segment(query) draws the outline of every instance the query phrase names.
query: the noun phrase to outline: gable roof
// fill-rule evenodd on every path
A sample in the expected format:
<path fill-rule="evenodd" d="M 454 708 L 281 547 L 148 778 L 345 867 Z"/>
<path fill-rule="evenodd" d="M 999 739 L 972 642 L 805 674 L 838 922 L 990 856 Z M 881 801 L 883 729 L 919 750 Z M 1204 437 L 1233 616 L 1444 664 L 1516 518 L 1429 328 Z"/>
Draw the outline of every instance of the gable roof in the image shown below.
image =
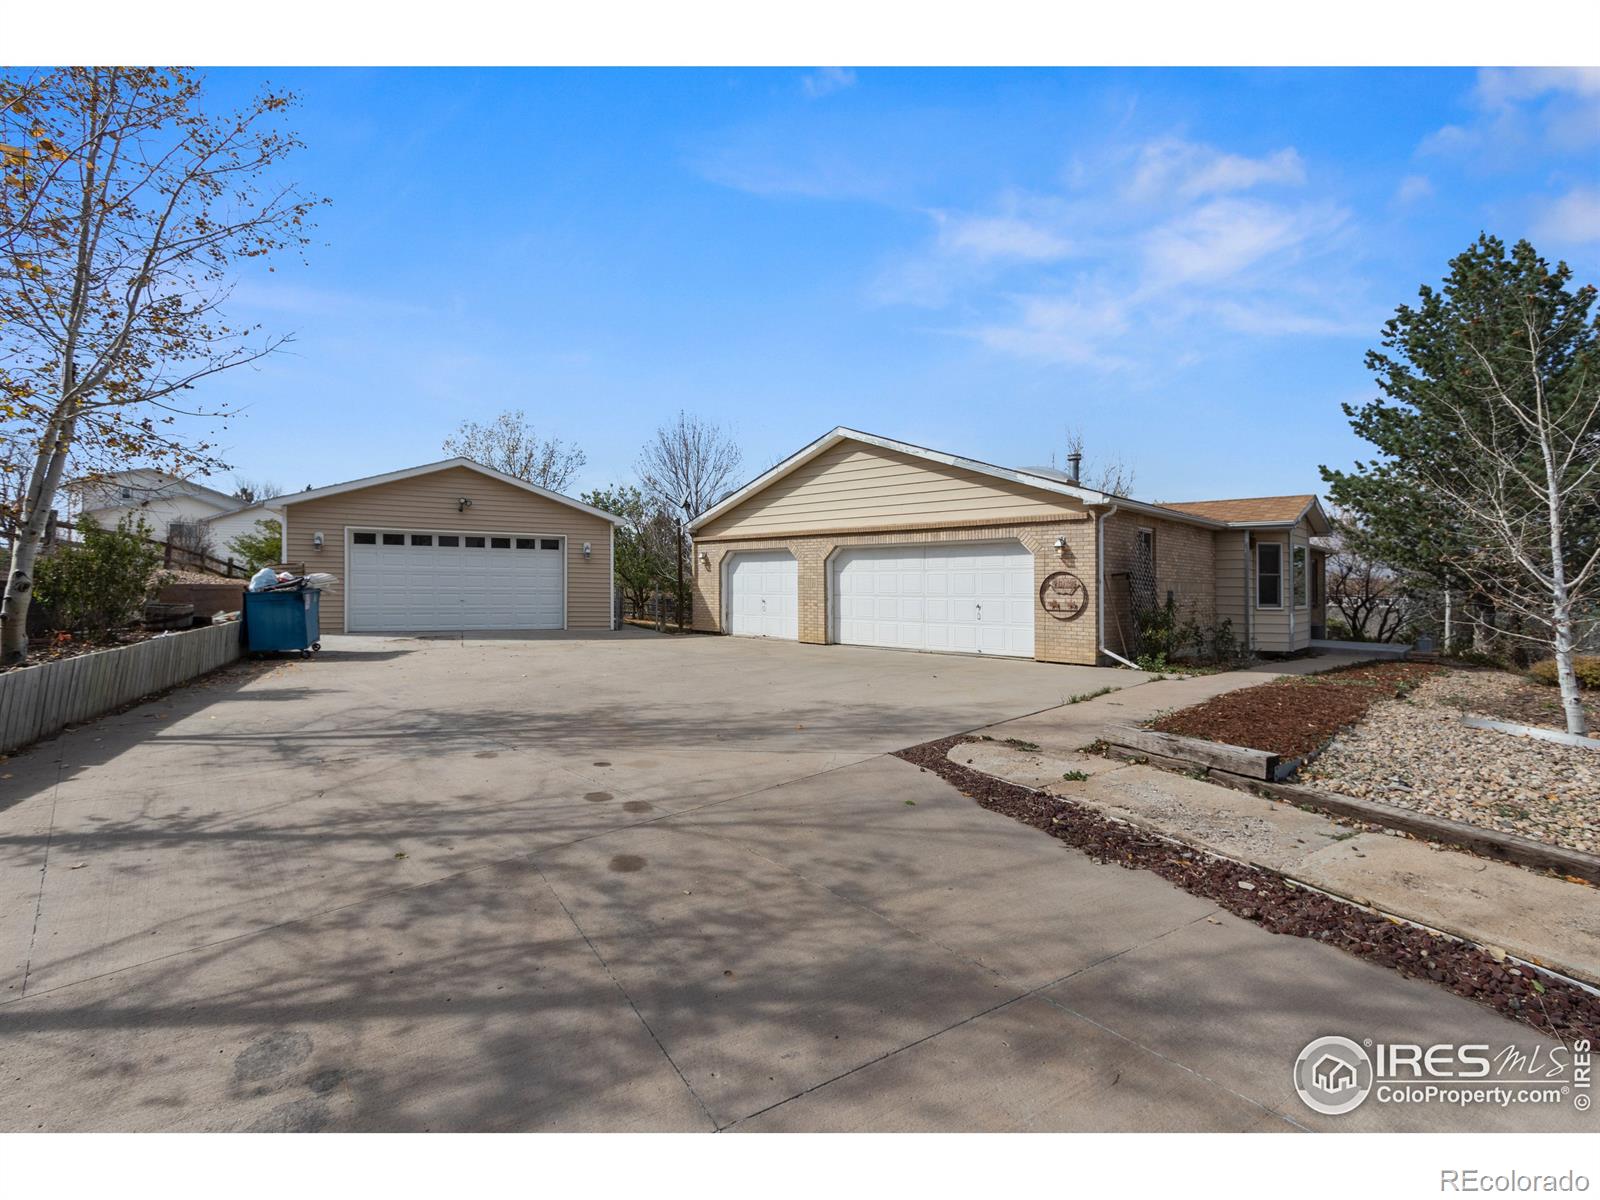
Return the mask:
<path fill-rule="evenodd" d="M 73 480 L 64 486 L 73 491 L 81 491 L 92 488 L 110 489 L 125 486 L 140 486 L 150 493 L 145 499 L 186 497 L 223 508 L 231 508 L 239 503 L 238 497 L 188 478 L 172 475 L 151 466 L 118 470 Z M 102 507 L 122 507 L 117 503 L 108 503 Z"/>
<path fill-rule="evenodd" d="M 1234 526 L 1294 524 L 1309 516 L 1313 517 L 1312 524 L 1327 528 L 1328 522 L 1314 493 L 1283 496 L 1253 497 L 1174 503 L 1166 503 L 1163 507 L 1210 518 Z"/>
<path fill-rule="evenodd" d="M 262 506 L 273 509 L 283 509 L 299 503 L 404 480 L 455 468 L 463 468 L 619 525 L 623 523 L 623 518 L 509 474 L 493 469 L 468 458 L 458 457 L 336 484 L 271 498 L 262 502 Z"/>
<path fill-rule="evenodd" d="M 825 434 L 718 502 L 686 526 L 691 534 L 841 442 L 854 441 L 936 463 L 1008 481 L 1077 500 L 1088 506 L 1110 505 L 1214 528 L 1224 527 L 1224 522 L 1201 514 L 1176 512 L 1159 506 L 1105 493 L 1072 482 L 1068 475 L 1043 468 L 1008 468 L 840 426 Z"/>
<path fill-rule="evenodd" d="M 273 511 L 266 500 L 240 504 L 233 507 L 201 518 L 201 523 L 207 523 L 224 517 L 236 515 L 257 509 L 269 512 Z"/>

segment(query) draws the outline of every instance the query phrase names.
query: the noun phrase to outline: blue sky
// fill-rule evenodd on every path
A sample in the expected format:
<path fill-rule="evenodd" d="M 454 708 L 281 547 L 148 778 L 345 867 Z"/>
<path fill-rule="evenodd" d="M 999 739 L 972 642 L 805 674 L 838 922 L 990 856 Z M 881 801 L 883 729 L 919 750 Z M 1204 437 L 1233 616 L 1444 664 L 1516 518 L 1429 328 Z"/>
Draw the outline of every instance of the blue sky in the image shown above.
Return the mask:
<path fill-rule="evenodd" d="M 457 422 L 520 406 L 542 431 L 581 443 L 590 458 L 578 488 L 628 479 L 647 433 L 680 406 L 732 426 L 752 475 L 839 423 L 1010 466 L 1047 462 L 1073 424 L 1095 453 L 1116 452 L 1137 470 L 1139 496 L 1166 500 L 1315 490 L 1319 462 L 1343 464 L 1362 453 L 1338 407 L 1372 393 L 1362 360 L 1388 314 L 1484 229 L 1570 261 L 1582 281 L 1600 277 L 1600 74 L 1551 71 L 1385 70 L 228 70 L 210 73 L 218 99 L 233 99 L 269 80 L 303 94 L 294 122 L 308 145 L 288 174 L 331 199 L 308 262 L 242 278 L 229 312 L 296 336 L 290 352 L 208 384 L 209 397 L 246 406 L 223 440 L 237 471 L 299 489 L 432 460 Z"/>

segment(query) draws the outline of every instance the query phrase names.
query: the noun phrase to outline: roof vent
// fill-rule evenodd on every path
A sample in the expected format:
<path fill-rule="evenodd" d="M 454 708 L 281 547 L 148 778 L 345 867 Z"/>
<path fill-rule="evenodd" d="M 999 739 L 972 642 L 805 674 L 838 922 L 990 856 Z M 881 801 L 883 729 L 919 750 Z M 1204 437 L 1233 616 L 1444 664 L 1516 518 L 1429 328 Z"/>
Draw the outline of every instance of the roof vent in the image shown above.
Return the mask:
<path fill-rule="evenodd" d="M 1080 476 L 1082 456 L 1081 452 L 1076 451 L 1067 455 L 1067 459 L 1069 466 L 1069 474 L 1071 481 L 1075 484 L 1080 483 Z"/>

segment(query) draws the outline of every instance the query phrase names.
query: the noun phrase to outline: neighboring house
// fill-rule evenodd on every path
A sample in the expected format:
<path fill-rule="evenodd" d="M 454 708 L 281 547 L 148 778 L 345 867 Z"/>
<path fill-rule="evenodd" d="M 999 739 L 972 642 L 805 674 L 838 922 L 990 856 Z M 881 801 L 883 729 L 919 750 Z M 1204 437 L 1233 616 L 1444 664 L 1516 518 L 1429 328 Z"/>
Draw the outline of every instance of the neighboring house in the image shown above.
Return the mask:
<path fill-rule="evenodd" d="M 126 516 L 140 517 L 151 527 L 151 538 L 192 546 L 196 537 L 210 542 L 210 554 L 223 560 L 230 556 L 228 543 L 241 533 L 254 533 L 256 521 L 277 516 L 265 503 L 244 503 L 237 497 L 198 483 L 149 468 L 136 468 L 74 483 L 68 487 L 78 510 L 106 528 L 114 528 Z"/>
<path fill-rule="evenodd" d="M 340 585 L 323 593 L 320 614 L 323 633 L 560 629 L 603 630 L 614 629 L 613 532 L 621 518 L 465 458 L 456 458 L 278 497 L 268 502 L 283 521 L 283 559 L 339 578 Z"/>
<path fill-rule="evenodd" d="M 804 641 L 1029 657 L 1048 662 L 1091 664 L 1134 655 L 1136 648 L 1135 612 L 1174 597 L 1180 616 L 1210 627 L 1227 617 L 1240 644 L 1265 653 L 1305 649 L 1323 627 L 1322 554 L 1309 540 L 1329 530 L 1315 495 L 1157 505 L 1098 492 L 1051 468 L 1010 469 L 840 427 L 807 446 L 714 506 L 689 525 L 694 538 L 693 617 L 696 630 Z"/>

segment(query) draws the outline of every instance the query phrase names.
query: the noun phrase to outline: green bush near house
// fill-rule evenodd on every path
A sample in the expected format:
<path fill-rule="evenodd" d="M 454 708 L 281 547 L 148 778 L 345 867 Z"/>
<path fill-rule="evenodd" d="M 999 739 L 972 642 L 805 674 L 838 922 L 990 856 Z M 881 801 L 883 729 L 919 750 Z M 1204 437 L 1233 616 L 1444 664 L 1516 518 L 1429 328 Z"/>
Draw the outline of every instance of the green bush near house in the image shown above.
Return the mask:
<path fill-rule="evenodd" d="M 278 519 L 266 518 L 255 521 L 255 532 L 240 534 L 227 544 L 231 552 L 243 559 L 249 570 L 253 572 L 266 565 L 280 561 L 281 551 L 282 525 Z"/>
<path fill-rule="evenodd" d="M 1580 687 L 1587 690 L 1600 688 L 1600 656 L 1590 655 L 1576 655 L 1574 659 L 1574 668 Z M 1534 664 L 1528 671 L 1528 676 L 1536 682 L 1549 686 L 1557 686 L 1557 673 L 1555 660 L 1551 658 Z"/>
<path fill-rule="evenodd" d="M 158 590 L 163 579 L 157 573 L 163 553 L 149 541 L 151 528 L 142 520 L 125 517 L 114 530 L 103 528 L 85 515 L 76 525 L 80 540 L 77 545 L 63 546 L 40 558 L 36 565 L 34 589 L 38 601 L 48 610 L 57 629 L 97 639 L 122 628 L 139 617 L 146 601 Z"/>

